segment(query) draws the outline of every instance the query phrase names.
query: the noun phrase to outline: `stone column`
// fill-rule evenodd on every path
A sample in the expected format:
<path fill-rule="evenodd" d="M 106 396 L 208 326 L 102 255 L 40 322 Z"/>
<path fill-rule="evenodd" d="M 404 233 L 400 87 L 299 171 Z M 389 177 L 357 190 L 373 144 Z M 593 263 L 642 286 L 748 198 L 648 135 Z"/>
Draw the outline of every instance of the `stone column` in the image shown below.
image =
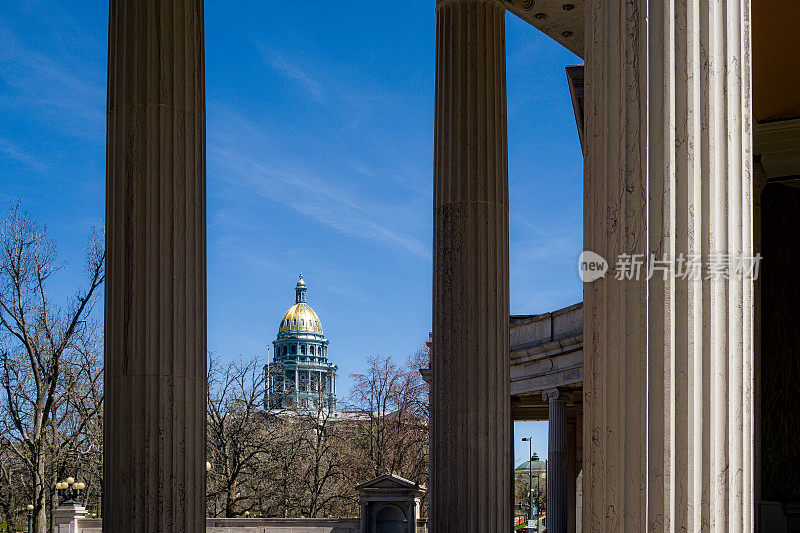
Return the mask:
<path fill-rule="evenodd" d="M 360 533 L 370 533 L 369 528 L 370 521 L 369 512 L 369 508 L 368 503 L 362 500 L 360 503 Z"/>
<path fill-rule="evenodd" d="M 546 485 L 547 489 L 547 530 L 551 533 L 566 533 L 567 525 L 567 452 L 566 448 L 567 434 L 566 407 L 566 394 L 558 389 L 553 389 L 543 393 L 543 399 L 548 402 L 548 468 Z"/>
<path fill-rule="evenodd" d="M 586 66 L 584 218 L 585 247 L 607 258 L 613 272 L 584 286 L 585 425 L 584 442 L 584 531 L 753 530 L 752 426 L 753 280 L 733 271 L 727 279 L 709 275 L 708 265 L 724 256 L 752 255 L 752 220 L 749 1 L 743 0 L 660 2 L 589 1 L 586 7 Z M 676 261 L 668 275 L 616 280 L 616 274 L 632 272 L 616 267 L 620 253 L 628 264 L 635 254 Z M 677 276 L 681 253 L 688 263 L 704 263 L 702 275 Z"/>
<path fill-rule="evenodd" d="M 508 250 L 508 202 L 504 8 L 500 0 L 438 0 L 437 24 L 434 180 L 432 405 L 433 411 L 431 461 L 431 526 L 433 531 L 495 532 L 508 530 L 511 524 L 509 497 L 511 492 L 510 437 Z"/>
<path fill-rule="evenodd" d="M 157 2 L 138 0 L 110 0 L 107 133 L 107 278 L 105 312 L 105 359 L 104 532 L 203 532 L 205 527 L 206 270 L 205 227 L 205 122 L 203 0 L 172 0 Z"/>
<path fill-rule="evenodd" d="M 577 456 L 576 435 L 577 437 L 576 418 L 573 416 L 567 418 L 566 427 L 566 529 L 568 533 L 575 533 L 576 529 L 576 496 Z"/>

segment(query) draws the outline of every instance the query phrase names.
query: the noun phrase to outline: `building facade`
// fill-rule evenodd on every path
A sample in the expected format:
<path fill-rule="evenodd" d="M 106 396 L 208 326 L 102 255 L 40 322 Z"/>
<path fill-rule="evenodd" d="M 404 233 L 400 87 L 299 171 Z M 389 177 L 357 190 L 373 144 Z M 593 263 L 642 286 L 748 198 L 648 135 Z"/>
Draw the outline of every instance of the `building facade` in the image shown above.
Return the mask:
<path fill-rule="evenodd" d="M 322 408 L 332 411 L 336 410 L 335 378 L 338 367 L 328 361 L 327 352 L 329 341 L 325 338 L 320 320 L 315 312 L 307 303 L 307 288 L 301 273 L 296 286 L 296 302 L 285 313 L 280 323 L 277 338 L 273 343 L 274 351 L 273 361 L 265 366 L 267 388 L 266 401 L 266 408 L 270 410 L 278 410 L 290 408 Z"/>
<path fill-rule="evenodd" d="M 796 276 L 796 209 L 790 206 L 800 174 L 800 92 L 793 81 L 799 59 L 798 2 L 733 0 L 670 2 L 510 0 L 436 0 L 436 94 L 434 131 L 430 525 L 432 531 L 504 532 L 512 522 L 512 383 L 509 337 L 508 190 L 505 22 L 507 9 L 585 59 L 585 99 L 580 114 L 584 159 L 584 247 L 607 259 L 636 255 L 750 256 L 765 247 L 765 279 L 756 283 L 735 272 L 731 279 L 689 279 L 655 276 L 635 280 L 606 277 L 584 284 L 582 429 L 583 531 L 790 531 L 789 516 L 766 525 L 764 509 L 792 509 L 798 497 L 772 482 L 800 460 L 786 452 L 797 450 L 792 388 L 798 360 Z M 206 246 L 206 123 L 203 1 L 123 2 L 110 1 L 109 38 L 106 239 L 103 516 L 106 531 L 192 532 L 205 530 Z M 568 417 L 563 394 L 547 390 L 548 418 L 566 441 Z M 554 520 L 552 501 L 548 532 L 567 530 Z M 791 463 L 762 472 L 781 456 Z"/>

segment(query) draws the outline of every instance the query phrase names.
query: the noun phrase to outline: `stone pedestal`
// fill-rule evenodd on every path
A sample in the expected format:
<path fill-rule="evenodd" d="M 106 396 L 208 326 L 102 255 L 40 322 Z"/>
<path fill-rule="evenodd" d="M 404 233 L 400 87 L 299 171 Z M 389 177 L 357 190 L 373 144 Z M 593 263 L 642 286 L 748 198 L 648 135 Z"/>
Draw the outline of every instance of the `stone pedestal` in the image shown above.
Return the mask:
<path fill-rule="evenodd" d="M 76 533 L 80 531 L 79 526 L 79 521 L 87 516 L 87 510 L 83 505 L 77 502 L 65 502 L 53 510 L 53 531 L 56 533 Z"/>
<path fill-rule="evenodd" d="M 437 25 L 434 175 L 433 298 L 431 494 L 431 527 L 433 531 L 497 532 L 509 529 L 511 522 L 509 499 L 512 487 L 510 447 L 511 431 L 509 352 L 508 245 L 508 202 L 504 7 L 499 0 L 440 0 L 437 4 Z"/>
<path fill-rule="evenodd" d="M 749 2 L 741 0 L 666 2 L 627 2 L 612 0 L 586 3 L 584 248 L 598 253 L 611 263 L 608 276 L 584 285 L 584 417 L 584 531 L 753 530 L 752 429 L 753 281 L 735 271 L 725 278 L 708 276 L 710 263 L 752 254 L 752 220 Z M 621 253 L 623 262 L 638 254 L 646 264 L 650 257 L 675 261 L 666 278 L 660 270 L 648 279 L 645 267 L 639 279 L 616 279 Z M 700 276 L 680 277 L 677 262 L 680 256 L 703 264 Z"/>
<path fill-rule="evenodd" d="M 205 230 L 205 110 L 202 0 L 111 0 L 110 6 L 107 128 L 107 271 L 105 323 L 104 529 L 108 532 L 201 532 L 205 530 L 206 269 Z"/>

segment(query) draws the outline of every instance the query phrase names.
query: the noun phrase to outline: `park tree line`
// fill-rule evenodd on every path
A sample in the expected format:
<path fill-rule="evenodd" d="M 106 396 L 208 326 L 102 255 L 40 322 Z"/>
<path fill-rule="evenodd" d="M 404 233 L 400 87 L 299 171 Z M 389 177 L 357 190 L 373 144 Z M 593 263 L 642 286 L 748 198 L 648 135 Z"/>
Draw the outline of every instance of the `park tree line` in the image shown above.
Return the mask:
<path fill-rule="evenodd" d="M 207 404 L 207 508 L 209 516 L 320 517 L 357 516 L 358 502 L 353 486 L 388 471 L 423 484 L 428 480 L 428 390 L 418 371 L 427 366 L 427 347 L 407 359 L 398 363 L 390 357 L 370 357 L 363 372 L 355 374 L 351 396 L 338 399 L 342 413 L 329 412 L 321 401 L 309 408 L 265 411 L 265 361 L 257 357 L 235 358 L 209 354 Z M 65 267 L 45 229 L 16 204 L 11 206 L 0 221 L 0 523 L 10 529 L 25 522 L 26 505 L 33 505 L 34 532 L 45 533 L 52 522 L 52 510 L 59 504 L 55 483 L 71 476 L 85 483 L 84 499 L 89 512 L 99 516 L 102 508 L 103 406 L 103 365 L 102 292 L 105 279 L 105 253 L 102 232 L 91 231 L 83 251 L 84 280 L 69 297 L 54 293 L 50 280 Z"/>
<path fill-rule="evenodd" d="M 355 375 L 350 397 L 340 402 L 340 411 L 328 410 L 324 391 L 319 390 L 320 398 L 308 406 L 266 411 L 264 362 L 257 358 L 224 362 L 213 354 L 209 363 L 208 438 L 210 470 L 207 479 L 207 507 L 209 516 L 222 517 L 251 516 L 278 517 L 338 517 L 357 516 L 359 511 L 355 485 L 389 472 L 423 484 L 427 484 L 428 464 L 428 390 L 419 373 L 420 364 L 427 368 L 427 348 L 399 364 L 389 357 L 370 357 L 363 372 Z"/>

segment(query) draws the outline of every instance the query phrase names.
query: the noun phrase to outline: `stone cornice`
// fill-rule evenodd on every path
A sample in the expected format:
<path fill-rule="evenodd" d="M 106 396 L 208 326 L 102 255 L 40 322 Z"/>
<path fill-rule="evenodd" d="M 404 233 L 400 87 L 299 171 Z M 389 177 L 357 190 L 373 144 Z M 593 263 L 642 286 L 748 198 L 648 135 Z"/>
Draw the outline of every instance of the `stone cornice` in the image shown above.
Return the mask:
<path fill-rule="evenodd" d="M 800 118 L 785 120 L 756 124 L 754 129 L 753 144 L 753 151 L 755 155 L 761 155 L 761 161 L 768 178 L 775 178 L 800 175 Z"/>
<path fill-rule="evenodd" d="M 505 10 L 505 2 L 502 0 L 436 0 L 436 7 L 437 9 L 444 6 L 452 4 L 482 3 L 490 3 L 495 4 Z"/>

